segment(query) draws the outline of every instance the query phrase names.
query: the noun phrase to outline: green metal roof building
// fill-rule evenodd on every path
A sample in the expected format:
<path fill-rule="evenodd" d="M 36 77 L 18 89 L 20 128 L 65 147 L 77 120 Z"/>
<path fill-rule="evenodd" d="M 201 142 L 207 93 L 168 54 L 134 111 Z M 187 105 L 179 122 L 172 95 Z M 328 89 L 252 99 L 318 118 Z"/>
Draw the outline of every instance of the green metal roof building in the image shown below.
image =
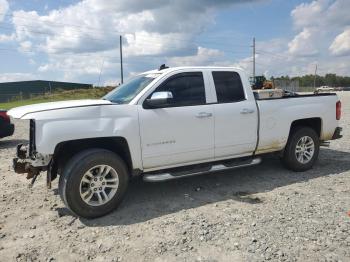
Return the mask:
<path fill-rule="evenodd" d="M 48 93 L 59 90 L 87 89 L 94 87 L 90 84 L 73 83 L 65 82 L 51 81 L 37 80 L 32 81 L 7 82 L 0 83 L 0 102 L 6 102 L 11 100 L 17 97 L 26 98 L 30 98 L 31 96 L 40 95 L 46 93 Z"/>

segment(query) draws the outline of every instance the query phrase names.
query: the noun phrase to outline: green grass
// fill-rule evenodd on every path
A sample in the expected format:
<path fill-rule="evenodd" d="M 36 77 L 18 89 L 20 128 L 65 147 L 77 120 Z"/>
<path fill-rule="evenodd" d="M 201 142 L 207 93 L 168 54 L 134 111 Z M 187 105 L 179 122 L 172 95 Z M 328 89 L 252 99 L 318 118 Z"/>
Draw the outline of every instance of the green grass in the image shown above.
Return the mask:
<path fill-rule="evenodd" d="M 15 107 L 40 103 L 59 101 L 69 100 L 86 99 L 97 99 L 101 98 L 106 94 L 114 88 L 110 87 L 102 87 L 104 88 L 84 89 L 80 89 L 64 91 L 58 91 L 51 94 L 47 94 L 39 96 L 34 97 L 30 99 L 19 100 L 15 100 L 5 103 L 0 103 L 0 109 L 4 109 L 8 110 Z"/>

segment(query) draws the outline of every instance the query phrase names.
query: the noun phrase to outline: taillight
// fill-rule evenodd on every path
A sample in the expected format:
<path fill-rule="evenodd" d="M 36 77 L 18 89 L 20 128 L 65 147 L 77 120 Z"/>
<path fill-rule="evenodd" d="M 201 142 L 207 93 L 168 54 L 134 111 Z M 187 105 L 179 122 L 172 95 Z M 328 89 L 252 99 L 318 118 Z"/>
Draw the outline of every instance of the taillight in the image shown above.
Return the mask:
<path fill-rule="evenodd" d="M 6 112 L 0 112 L 0 117 L 4 119 L 5 121 L 6 122 L 10 122 L 10 119 Z"/>
<path fill-rule="evenodd" d="M 340 120 L 341 116 L 341 103 L 339 100 L 336 104 L 336 120 Z"/>

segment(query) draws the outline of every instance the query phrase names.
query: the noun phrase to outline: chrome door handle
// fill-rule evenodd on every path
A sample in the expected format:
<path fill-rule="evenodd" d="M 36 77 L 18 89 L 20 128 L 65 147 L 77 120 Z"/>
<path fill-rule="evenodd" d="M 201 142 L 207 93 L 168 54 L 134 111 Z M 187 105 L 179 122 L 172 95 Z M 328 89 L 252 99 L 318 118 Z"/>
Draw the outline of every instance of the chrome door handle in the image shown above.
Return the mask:
<path fill-rule="evenodd" d="M 198 118 L 207 118 L 212 117 L 212 113 L 202 112 L 199 113 L 195 116 Z"/>
<path fill-rule="evenodd" d="M 241 110 L 240 113 L 243 114 L 250 114 L 256 112 L 254 111 L 256 110 L 252 109 L 245 108 Z"/>

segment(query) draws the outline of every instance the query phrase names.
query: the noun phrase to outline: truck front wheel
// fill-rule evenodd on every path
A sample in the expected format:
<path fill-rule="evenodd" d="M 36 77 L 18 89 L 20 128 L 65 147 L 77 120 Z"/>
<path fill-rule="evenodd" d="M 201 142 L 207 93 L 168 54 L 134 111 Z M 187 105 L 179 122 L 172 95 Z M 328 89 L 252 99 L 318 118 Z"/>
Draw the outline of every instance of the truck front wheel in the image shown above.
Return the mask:
<path fill-rule="evenodd" d="M 128 185 L 128 173 L 127 168 L 123 160 L 117 155 L 110 151 L 101 149 L 90 149 L 81 152 L 74 156 L 65 166 L 59 182 L 59 193 L 67 208 L 80 217 L 91 218 L 99 217 L 107 214 L 116 209 L 122 200 Z"/>
<path fill-rule="evenodd" d="M 299 172 L 304 171 L 311 169 L 318 157 L 320 144 L 319 138 L 316 132 L 312 128 L 306 127 L 300 127 L 292 130 L 283 154 L 282 161 L 283 163 L 288 169 Z"/>

